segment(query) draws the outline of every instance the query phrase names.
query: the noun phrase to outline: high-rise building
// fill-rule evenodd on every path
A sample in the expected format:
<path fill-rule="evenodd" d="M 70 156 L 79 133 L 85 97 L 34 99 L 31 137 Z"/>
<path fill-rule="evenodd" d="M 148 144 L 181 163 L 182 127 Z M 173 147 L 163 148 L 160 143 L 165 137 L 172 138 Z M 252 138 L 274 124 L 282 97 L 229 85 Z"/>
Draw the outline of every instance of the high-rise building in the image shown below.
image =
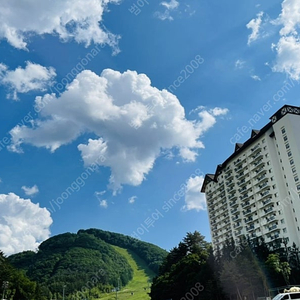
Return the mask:
<path fill-rule="evenodd" d="M 252 130 L 251 137 L 242 144 L 236 143 L 234 153 L 227 158 L 222 164 L 218 165 L 214 174 L 206 174 L 201 191 L 205 192 L 206 198 L 213 246 L 221 248 L 226 239 L 233 239 L 238 243 L 244 235 L 251 238 L 263 237 L 266 243 L 271 243 L 279 248 L 284 240 L 291 246 L 293 242 L 300 247 L 300 126 L 300 107 L 285 105 L 270 118 L 271 121 L 260 130 Z"/>

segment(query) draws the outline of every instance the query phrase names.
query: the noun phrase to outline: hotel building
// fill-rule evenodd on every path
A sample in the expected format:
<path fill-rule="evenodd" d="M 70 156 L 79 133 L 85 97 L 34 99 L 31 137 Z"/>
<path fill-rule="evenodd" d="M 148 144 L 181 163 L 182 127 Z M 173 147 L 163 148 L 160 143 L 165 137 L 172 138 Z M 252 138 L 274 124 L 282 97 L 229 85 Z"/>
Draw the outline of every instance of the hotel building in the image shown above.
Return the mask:
<path fill-rule="evenodd" d="M 233 154 L 228 157 L 222 164 L 218 165 L 214 174 L 206 174 L 201 191 L 205 193 L 206 197 L 213 247 L 222 247 L 225 240 L 233 238 L 238 243 L 244 235 L 251 238 L 263 237 L 266 243 L 273 243 L 282 246 L 283 237 L 290 247 L 294 241 L 300 247 L 300 124 L 300 107 L 285 105 L 270 118 L 271 121 L 260 130 L 252 130 L 250 138 L 243 144 L 237 143 Z"/>

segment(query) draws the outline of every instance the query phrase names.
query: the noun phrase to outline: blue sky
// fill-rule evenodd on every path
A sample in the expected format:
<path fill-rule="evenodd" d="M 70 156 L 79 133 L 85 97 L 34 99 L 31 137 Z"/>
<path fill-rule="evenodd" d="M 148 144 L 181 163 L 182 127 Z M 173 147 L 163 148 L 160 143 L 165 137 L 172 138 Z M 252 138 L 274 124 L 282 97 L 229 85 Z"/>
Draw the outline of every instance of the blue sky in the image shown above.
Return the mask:
<path fill-rule="evenodd" d="M 300 5 L 296 0 L 266 1 L 215 1 L 173 0 L 169 1 L 123 0 L 67 0 L 21 1 L 0 1 L 0 179 L 0 248 L 7 254 L 36 248 L 40 242 L 56 234 L 90 228 L 98 228 L 134 236 L 169 250 L 178 244 L 187 232 L 200 231 L 210 241 L 209 225 L 204 196 L 200 191 L 204 174 L 211 173 L 233 152 L 235 142 L 242 142 L 249 138 L 251 129 L 259 129 L 269 121 L 269 117 L 284 104 L 299 105 L 300 45 L 298 32 L 300 21 Z"/>

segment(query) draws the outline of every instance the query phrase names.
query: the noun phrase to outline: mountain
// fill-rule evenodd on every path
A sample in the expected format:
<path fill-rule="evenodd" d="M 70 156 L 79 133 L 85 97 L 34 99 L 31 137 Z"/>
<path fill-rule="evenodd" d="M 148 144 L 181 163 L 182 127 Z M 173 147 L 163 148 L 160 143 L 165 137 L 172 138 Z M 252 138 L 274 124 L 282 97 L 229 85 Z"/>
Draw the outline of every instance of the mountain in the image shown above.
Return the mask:
<path fill-rule="evenodd" d="M 127 259 L 121 252 L 116 250 L 116 246 L 127 250 L 145 263 L 151 271 L 152 270 L 157 275 L 159 267 L 166 256 L 168 252 L 156 246 L 121 234 L 95 229 L 90 229 L 86 230 L 80 230 L 76 233 L 65 233 L 52 237 L 40 244 L 37 252 L 29 251 L 22 252 L 8 257 L 9 262 L 15 267 L 24 270 L 27 276 L 32 280 L 38 282 L 43 295 L 48 298 L 60 298 L 64 291 L 64 285 L 68 290 L 68 298 L 76 295 L 81 298 L 88 294 L 94 293 L 96 297 L 98 293 L 111 291 L 115 287 L 124 286 L 133 278 L 133 270 Z"/>

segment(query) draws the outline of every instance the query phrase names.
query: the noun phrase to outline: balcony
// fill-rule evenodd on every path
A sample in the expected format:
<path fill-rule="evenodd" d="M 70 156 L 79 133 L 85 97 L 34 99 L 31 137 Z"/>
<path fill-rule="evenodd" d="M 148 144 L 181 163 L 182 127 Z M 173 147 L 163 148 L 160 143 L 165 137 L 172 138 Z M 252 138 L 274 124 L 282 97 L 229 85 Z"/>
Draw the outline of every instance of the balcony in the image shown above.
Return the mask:
<path fill-rule="evenodd" d="M 259 182 L 266 178 L 266 173 L 264 173 L 264 174 L 256 178 L 257 180 L 257 182 Z"/>
<path fill-rule="evenodd" d="M 242 231 L 240 230 L 238 230 L 233 233 L 237 236 L 238 236 L 242 234 Z"/>
<path fill-rule="evenodd" d="M 253 221 L 253 217 L 252 216 L 248 216 L 250 217 L 244 219 L 245 223 L 249 223 L 249 222 Z"/>
<path fill-rule="evenodd" d="M 234 213 L 238 210 L 237 206 L 236 208 L 231 209 L 231 213 L 233 214 Z"/>
<path fill-rule="evenodd" d="M 255 167 L 259 166 L 262 162 L 263 164 L 263 159 L 261 159 L 252 163 L 254 166 Z"/>
<path fill-rule="evenodd" d="M 253 204 L 253 202 L 247 201 L 243 203 L 242 204 L 242 208 L 246 207 Z"/>
<path fill-rule="evenodd" d="M 234 229 L 241 227 L 243 225 L 239 222 L 238 222 L 233 225 Z"/>
<path fill-rule="evenodd" d="M 258 144 L 252 148 L 251 149 L 251 150 L 254 154 L 256 150 L 260 149 L 260 144 Z"/>
<path fill-rule="evenodd" d="M 276 233 L 270 236 L 270 239 L 273 240 L 279 238 L 279 232 Z"/>
<path fill-rule="evenodd" d="M 248 210 L 243 210 L 243 214 L 244 216 L 252 212 L 251 208 L 246 209 Z"/>
<path fill-rule="evenodd" d="M 260 189 L 262 189 L 267 186 L 268 186 L 268 182 L 267 181 L 262 184 L 258 185 Z"/>
<path fill-rule="evenodd" d="M 229 174 L 225 175 L 225 180 L 226 180 L 232 177 L 233 176 L 232 172 Z"/>
<path fill-rule="evenodd" d="M 236 201 L 232 201 L 228 204 L 233 207 L 233 206 L 238 205 L 237 201 L 235 200 Z"/>
<path fill-rule="evenodd" d="M 240 196 L 240 200 L 243 200 L 249 197 L 249 195 L 247 194 L 242 195 L 244 196 Z"/>
<path fill-rule="evenodd" d="M 236 216 L 232 217 L 232 221 L 235 221 L 239 219 L 241 217 L 238 215 L 234 215 Z"/>
<path fill-rule="evenodd" d="M 228 180 L 230 181 L 226 181 L 226 185 L 229 187 L 234 184 L 234 181 L 232 180 Z"/>
<path fill-rule="evenodd" d="M 268 218 L 267 216 L 266 218 L 267 222 L 271 222 L 271 221 L 275 220 L 275 215 L 273 215 Z"/>
<path fill-rule="evenodd" d="M 237 172 L 243 168 L 243 165 L 241 164 L 233 170 L 236 172 Z"/>
<path fill-rule="evenodd" d="M 252 225 L 246 226 L 246 230 L 249 231 L 250 231 L 254 230 L 255 226 L 254 228 L 254 224 L 250 224 Z"/>
<path fill-rule="evenodd" d="M 264 201 L 262 201 L 263 206 L 264 206 L 271 202 L 272 200 L 271 196 L 270 198 L 269 198 Z"/>
<path fill-rule="evenodd" d="M 238 189 L 239 193 L 243 193 L 242 192 L 247 190 L 247 186 L 243 186 L 245 187 Z"/>
<path fill-rule="evenodd" d="M 255 175 L 259 175 L 258 174 L 265 169 L 264 166 L 261 167 L 255 170 L 255 174 L 256 173 Z"/>
<path fill-rule="evenodd" d="M 270 208 L 264 209 L 265 214 L 266 214 L 273 211 L 273 207 L 272 206 L 268 207 Z"/>
<path fill-rule="evenodd" d="M 273 229 L 277 229 L 278 226 L 275 224 L 269 227 L 268 228 L 269 232 L 275 230 Z"/>
<path fill-rule="evenodd" d="M 235 193 L 232 194 L 231 193 L 228 197 L 229 201 L 230 200 L 238 197 L 235 195 Z"/>
<path fill-rule="evenodd" d="M 260 193 L 261 199 L 262 199 L 268 195 L 270 194 L 270 190 L 265 190 L 265 191 Z"/>
<path fill-rule="evenodd" d="M 247 172 L 242 172 L 236 175 L 236 179 L 240 179 L 248 174 Z"/>
<path fill-rule="evenodd" d="M 234 186 L 232 185 L 231 187 L 227 189 L 228 194 L 229 193 L 233 190 Z"/>
<path fill-rule="evenodd" d="M 234 163 L 235 166 L 239 165 L 242 161 L 242 159 L 238 158 L 240 159 L 237 159 Z"/>
<path fill-rule="evenodd" d="M 258 158 L 258 157 L 262 157 L 262 155 L 260 151 L 258 152 L 257 152 L 253 155 L 252 156 L 252 160 L 254 160 Z"/>

